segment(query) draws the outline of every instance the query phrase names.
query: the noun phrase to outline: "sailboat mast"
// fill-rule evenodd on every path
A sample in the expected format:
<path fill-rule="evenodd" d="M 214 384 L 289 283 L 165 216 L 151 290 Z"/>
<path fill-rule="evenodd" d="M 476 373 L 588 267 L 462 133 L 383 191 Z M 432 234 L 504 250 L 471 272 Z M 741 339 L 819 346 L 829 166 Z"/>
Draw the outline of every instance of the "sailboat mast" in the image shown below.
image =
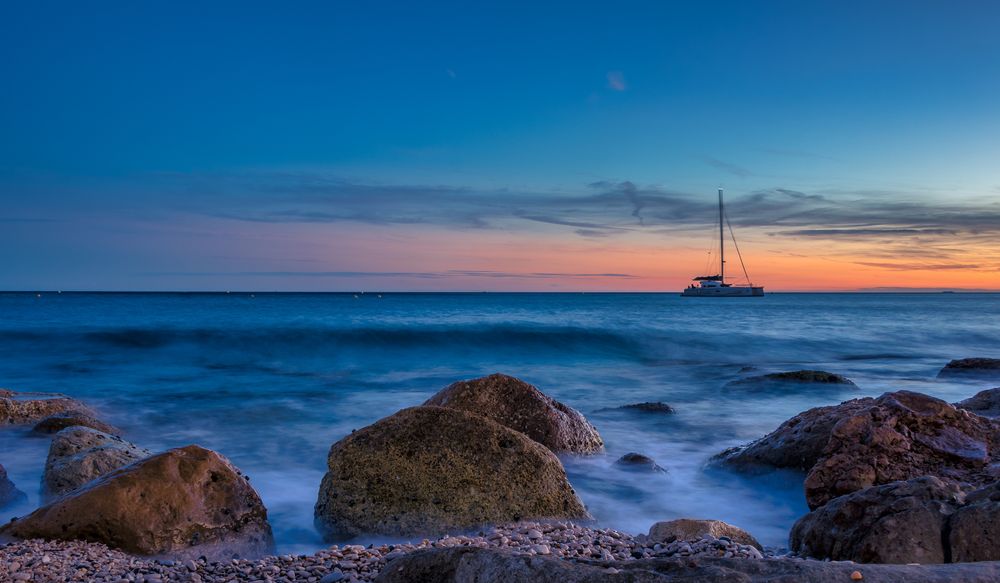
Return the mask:
<path fill-rule="evenodd" d="M 719 204 L 719 225 L 720 247 L 720 272 L 721 282 L 724 283 L 725 275 L 725 268 L 724 249 L 725 245 L 724 241 L 723 222 L 724 211 L 723 210 L 723 189 L 719 188 L 718 190 Z"/>

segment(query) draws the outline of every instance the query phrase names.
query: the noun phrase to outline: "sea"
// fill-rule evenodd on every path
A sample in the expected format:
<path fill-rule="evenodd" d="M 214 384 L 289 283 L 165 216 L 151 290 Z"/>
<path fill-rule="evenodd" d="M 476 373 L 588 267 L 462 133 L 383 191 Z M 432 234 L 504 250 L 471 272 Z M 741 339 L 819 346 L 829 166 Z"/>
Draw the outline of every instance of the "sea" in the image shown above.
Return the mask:
<path fill-rule="evenodd" d="M 804 409 L 904 388 L 956 402 L 992 386 L 984 381 L 936 378 L 938 372 L 952 357 L 1000 357 L 1000 295 L 967 293 L 770 294 L 760 298 L 681 298 L 675 293 L 326 293 L 42 293 L 0 293 L 0 386 L 19 391 L 60 392 L 86 401 L 136 444 L 158 451 L 194 443 L 218 451 L 249 475 L 267 507 L 280 553 L 309 553 L 324 546 L 313 526 L 313 510 L 329 447 L 344 436 L 402 408 L 418 405 L 451 382 L 499 372 L 517 376 L 586 415 L 605 438 L 607 453 L 594 456 L 560 456 L 572 484 L 599 526 L 642 534 L 656 521 L 682 517 L 719 519 L 747 529 L 766 545 L 784 547 L 793 522 L 807 512 L 800 473 L 784 471 L 746 477 L 712 466 L 711 457 L 726 449 L 759 438 Z M 0 461 L 29 500 L 0 512 L 0 522 L 29 512 L 39 504 L 39 484 L 50 439 L 30 436 L 26 427 L 0 427 Z M 858 386 L 725 387 L 728 382 L 751 375 L 802 369 L 820 369 L 849 376 Z M 651 456 L 667 472 L 646 474 L 622 470 L 613 462 L 629 451 Z M 673 415 L 614 410 L 624 404 L 661 401 L 677 409 Z M 389 541 L 385 537 L 368 536 L 357 542 Z"/>

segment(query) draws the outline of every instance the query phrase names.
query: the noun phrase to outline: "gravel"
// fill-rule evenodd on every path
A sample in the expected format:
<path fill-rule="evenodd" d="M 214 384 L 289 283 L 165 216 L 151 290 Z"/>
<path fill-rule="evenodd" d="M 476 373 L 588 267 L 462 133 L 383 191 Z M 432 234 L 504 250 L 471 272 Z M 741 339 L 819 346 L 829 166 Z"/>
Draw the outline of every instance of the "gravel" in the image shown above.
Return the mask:
<path fill-rule="evenodd" d="M 29 581 L 52 582 L 84 581 L 122 583 L 149 583 L 173 581 L 204 583 L 240 581 L 255 582 L 281 582 L 298 581 L 324 583 L 371 581 L 388 561 L 417 549 L 465 546 L 508 549 L 512 554 L 553 556 L 568 559 L 631 560 L 655 557 L 697 557 L 701 556 L 761 559 L 764 555 L 754 547 L 738 544 L 725 537 L 717 538 L 706 536 L 698 540 L 651 544 L 644 535 L 634 536 L 611 529 L 596 529 L 563 522 L 549 523 L 524 523 L 493 528 L 473 536 L 449 536 L 412 543 L 372 546 L 346 545 L 329 547 L 312 555 L 279 555 L 256 560 L 233 560 L 223 562 L 161 560 L 132 556 L 98 543 L 33 540 L 10 543 L 0 547 L 0 581 Z"/>

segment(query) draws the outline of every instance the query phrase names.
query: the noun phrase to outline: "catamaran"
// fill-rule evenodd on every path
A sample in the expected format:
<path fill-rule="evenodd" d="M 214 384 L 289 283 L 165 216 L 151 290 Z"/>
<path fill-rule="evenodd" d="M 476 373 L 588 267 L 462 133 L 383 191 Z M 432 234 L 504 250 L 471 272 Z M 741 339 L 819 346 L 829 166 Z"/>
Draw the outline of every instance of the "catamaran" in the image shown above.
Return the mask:
<path fill-rule="evenodd" d="M 698 276 L 692 279 L 694 283 L 682 291 L 681 295 L 687 297 L 756 297 L 765 295 L 763 286 L 755 286 L 751 283 L 730 224 L 729 228 L 746 281 L 746 285 L 735 285 L 731 283 L 726 283 L 725 272 L 725 249 L 724 224 L 729 222 L 725 216 L 723 194 L 721 187 L 718 191 L 719 217 L 719 241 L 720 245 L 719 262 L 719 271 L 717 275 Z"/>

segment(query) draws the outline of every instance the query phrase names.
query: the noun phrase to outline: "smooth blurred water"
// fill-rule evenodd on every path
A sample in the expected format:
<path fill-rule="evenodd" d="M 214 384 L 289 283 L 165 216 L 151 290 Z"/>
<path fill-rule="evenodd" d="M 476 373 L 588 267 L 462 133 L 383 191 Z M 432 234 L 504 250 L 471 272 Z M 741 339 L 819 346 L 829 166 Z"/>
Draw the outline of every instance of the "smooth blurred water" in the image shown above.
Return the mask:
<path fill-rule="evenodd" d="M 267 504 L 281 552 L 304 552 L 322 545 L 312 526 L 312 510 L 329 446 L 344 435 L 404 407 L 416 405 L 450 382 L 500 371 L 522 378 L 587 415 L 605 437 L 608 454 L 586 458 L 562 456 L 572 483 L 600 524 L 639 533 L 655 521 L 683 516 L 715 518 L 743 526 L 767 544 L 783 545 L 792 522 L 806 511 L 799 474 L 781 473 L 749 478 L 705 467 L 708 458 L 726 448 L 758 437 L 805 408 L 905 388 L 956 401 L 989 386 L 981 382 L 935 379 L 936 372 L 952 357 L 1000 356 L 1000 294 L 774 294 L 759 298 L 681 298 L 674 294 L 165 294 L 0 293 L 0 386 L 18 390 L 63 392 L 91 403 L 138 444 L 156 450 L 196 443 L 221 452 L 247 473 Z M 26 436 L 26 428 L 0 429 L 0 461 L 30 501 L 0 513 L 0 521 L 34 509 L 49 439 Z M 843 374 L 858 382 L 858 389 L 808 387 L 766 392 L 722 387 L 746 366 L 757 367 L 753 374 L 814 367 Z M 613 461 L 630 450 L 651 455 L 669 473 L 646 476 L 616 469 Z M 677 407 L 674 415 L 597 411 L 603 408 L 656 399 Z"/>

